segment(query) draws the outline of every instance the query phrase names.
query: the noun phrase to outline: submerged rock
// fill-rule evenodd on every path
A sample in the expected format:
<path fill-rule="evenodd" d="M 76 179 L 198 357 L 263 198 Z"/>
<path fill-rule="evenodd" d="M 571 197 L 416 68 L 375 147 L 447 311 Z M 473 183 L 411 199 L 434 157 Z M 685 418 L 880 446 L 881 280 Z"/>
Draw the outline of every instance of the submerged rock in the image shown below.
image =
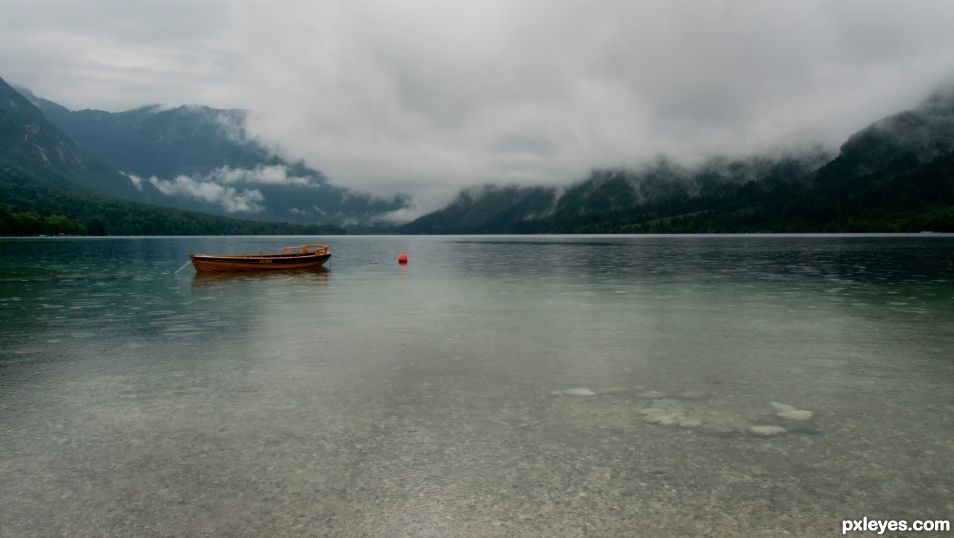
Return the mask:
<path fill-rule="evenodd" d="M 657 401 L 653 406 L 639 410 L 646 422 L 666 426 L 677 426 L 687 428 L 695 428 L 702 425 L 702 420 L 694 416 L 690 416 L 682 408 L 670 401 Z"/>
<path fill-rule="evenodd" d="M 676 425 L 686 428 L 696 428 L 702 425 L 702 421 L 700 419 L 692 417 L 683 417 L 676 422 Z"/>
<path fill-rule="evenodd" d="M 604 395 L 623 394 L 632 392 L 636 389 L 621 387 L 610 387 L 612 388 L 603 389 L 596 392 L 599 394 Z"/>
<path fill-rule="evenodd" d="M 798 409 L 793 406 L 776 402 L 770 402 L 771 406 L 776 410 L 776 416 L 785 420 L 798 421 L 806 421 L 811 419 L 813 415 L 812 411 Z"/>
<path fill-rule="evenodd" d="M 786 420 L 797 421 L 806 421 L 811 419 L 813 415 L 811 411 L 795 409 L 791 409 L 793 410 L 780 411 L 775 414 L 779 417 Z"/>
<path fill-rule="evenodd" d="M 588 388 L 584 387 L 580 387 L 561 391 L 556 391 L 549 393 L 552 395 L 558 395 L 581 396 L 591 396 L 597 393 Z"/>
<path fill-rule="evenodd" d="M 747 431 L 753 434 L 761 436 L 774 436 L 787 433 L 786 429 L 778 426 L 768 425 L 755 425 L 749 427 Z"/>
<path fill-rule="evenodd" d="M 710 393 L 701 390 L 695 389 L 690 389 L 676 396 L 681 399 L 692 400 L 702 399 L 710 395 Z"/>

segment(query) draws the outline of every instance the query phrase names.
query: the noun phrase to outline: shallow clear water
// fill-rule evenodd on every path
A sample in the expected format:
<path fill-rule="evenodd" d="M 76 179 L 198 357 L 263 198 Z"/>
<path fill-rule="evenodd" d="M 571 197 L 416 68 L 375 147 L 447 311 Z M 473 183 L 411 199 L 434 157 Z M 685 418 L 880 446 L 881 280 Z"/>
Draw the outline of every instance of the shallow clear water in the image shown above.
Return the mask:
<path fill-rule="evenodd" d="M 144 238 L 0 240 L 0 535 L 432 535 L 828 535 L 840 533 L 842 519 L 951 519 L 954 507 L 954 237 L 563 237 L 330 237 L 334 257 L 324 271 L 199 278 L 190 267 L 173 274 L 191 252 L 245 252 L 304 242 L 307 238 Z M 395 264 L 400 251 L 410 254 L 407 268 Z"/>

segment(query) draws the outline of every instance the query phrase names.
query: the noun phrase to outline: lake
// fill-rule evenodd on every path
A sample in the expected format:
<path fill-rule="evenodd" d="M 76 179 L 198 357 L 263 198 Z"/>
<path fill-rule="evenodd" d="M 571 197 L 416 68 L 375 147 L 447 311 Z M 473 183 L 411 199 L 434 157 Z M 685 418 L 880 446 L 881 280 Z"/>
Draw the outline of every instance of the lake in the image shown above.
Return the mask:
<path fill-rule="evenodd" d="M 951 519 L 954 509 L 954 237 L 922 236 L 348 236 L 320 238 L 335 254 L 324 271 L 203 277 L 182 266 L 189 253 L 252 252 L 312 241 L 317 238 L 258 237 L 2 239 L 0 255 L 0 536 L 96 535 L 573 536 L 667 535 L 811 536 L 840 534 L 843 519 Z M 395 263 L 399 252 L 409 253 L 408 266 Z"/>

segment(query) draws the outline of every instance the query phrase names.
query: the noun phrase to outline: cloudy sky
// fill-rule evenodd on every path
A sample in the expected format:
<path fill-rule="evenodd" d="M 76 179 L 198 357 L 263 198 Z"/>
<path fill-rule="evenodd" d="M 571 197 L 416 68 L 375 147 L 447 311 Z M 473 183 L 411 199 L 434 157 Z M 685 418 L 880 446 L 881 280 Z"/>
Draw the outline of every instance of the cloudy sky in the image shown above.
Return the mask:
<path fill-rule="evenodd" d="M 460 187 L 485 182 L 560 183 L 580 178 L 593 167 L 636 165 L 663 153 L 688 161 L 716 153 L 744 154 L 820 144 L 832 147 L 875 118 L 912 106 L 940 85 L 954 81 L 954 1 L 866 1 L 490 0 L 451 2 L 444 0 L 362 0 L 252 1 L 0 0 L 0 76 L 72 108 L 126 109 L 145 104 L 202 104 L 251 110 L 250 131 L 291 157 L 300 157 L 327 174 L 334 183 L 381 192 L 410 191 L 424 206 L 444 200 Z"/>

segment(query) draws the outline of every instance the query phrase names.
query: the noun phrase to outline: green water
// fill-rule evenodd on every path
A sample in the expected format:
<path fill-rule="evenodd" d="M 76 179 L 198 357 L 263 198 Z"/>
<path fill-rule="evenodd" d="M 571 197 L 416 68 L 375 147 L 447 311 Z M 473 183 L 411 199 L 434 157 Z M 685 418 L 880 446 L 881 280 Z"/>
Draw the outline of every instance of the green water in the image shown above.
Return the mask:
<path fill-rule="evenodd" d="M 840 535 L 842 519 L 952 519 L 954 513 L 954 238 L 946 236 L 877 237 L 586 237 L 328 237 L 334 256 L 323 271 L 200 278 L 189 268 L 173 275 L 190 253 L 248 252 L 305 242 L 314 238 L 139 238 L 0 240 L 0 536 L 101 535 L 567 536 L 672 535 Z M 402 250 L 411 258 L 406 268 L 395 263 Z"/>

